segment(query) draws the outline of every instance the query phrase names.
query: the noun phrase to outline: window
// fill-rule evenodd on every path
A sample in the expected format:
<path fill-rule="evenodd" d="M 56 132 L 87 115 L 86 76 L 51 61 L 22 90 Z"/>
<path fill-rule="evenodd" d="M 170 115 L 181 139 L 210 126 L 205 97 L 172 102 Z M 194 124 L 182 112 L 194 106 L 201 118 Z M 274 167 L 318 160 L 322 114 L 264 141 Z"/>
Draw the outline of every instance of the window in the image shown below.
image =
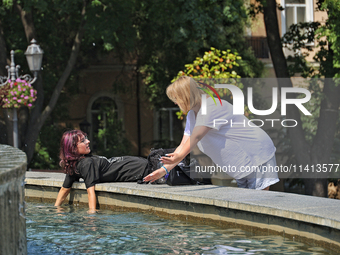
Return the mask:
<path fill-rule="evenodd" d="M 281 0 L 281 4 L 284 9 L 285 10 L 281 12 L 282 22 L 282 35 L 284 35 L 289 29 L 289 28 L 292 24 L 296 24 L 300 22 L 312 22 L 313 20 L 313 0 Z"/>
<path fill-rule="evenodd" d="M 113 99 L 109 97 L 101 96 L 94 101 L 91 107 L 91 136 L 92 134 L 91 140 L 94 151 L 96 151 L 98 146 L 98 140 L 96 139 L 92 139 L 94 138 L 99 135 L 98 134 L 99 130 L 102 130 L 110 127 L 110 122 L 119 120 L 118 119 L 117 114 L 117 107 L 114 100 Z M 106 137 L 104 137 L 103 144 L 103 145 L 106 150 L 107 144 Z"/>
<path fill-rule="evenodd" d="M 254 53 L 256 58 L 260 58 L 264 59 L 269 58 L 269 50 L 266 37 L 256 37 L 252 36 L 254 37 L 246 37 L 246 43 L 248 47 L 251 47 Z"/>
<path fill-rule="evenodd" d="M 166 147 L 171 148 L 169 147 L 177 146 L 180 142 L 182 138 L 184 129 L 183 125 L 183 121 L 179 119 L 176 113 L 180 111 L 180 108 L 163 108 L 159 109 L 156 113 L 155 120 L 155 134 L 154 138 L 155 146 L 162 147 Z"/>

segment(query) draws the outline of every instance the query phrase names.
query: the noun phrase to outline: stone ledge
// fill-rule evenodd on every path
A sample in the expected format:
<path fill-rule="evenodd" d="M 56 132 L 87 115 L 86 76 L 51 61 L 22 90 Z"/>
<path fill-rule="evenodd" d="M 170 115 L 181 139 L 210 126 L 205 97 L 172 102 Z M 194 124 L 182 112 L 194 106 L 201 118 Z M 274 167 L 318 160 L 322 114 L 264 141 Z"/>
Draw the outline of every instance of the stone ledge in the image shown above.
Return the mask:
<path fill-rule="evenodd" d="M 171 200 L 217 206 L 232 209 L 264 214 L 296 220 L 334 228 L 340 230 L 340 214 L 337 212 L 340 207 L 340 200 L 300 195 L 288 193 L 242 189 L 241 188 L 225 187 L 210 185 L 194 186 L 145 185 L 141 185 L 134 183 L 105 183 L 96 185 L 96 191 L 124 194 Z M 64 174 L 60 173 L 50 173 L 26 172 L 26 184 L 41 186 L 50 186 L 59 188 L 63 185 Z M 80 182 L 73 185 L 74 189 L 86 190 L 84 183 Z"/>
<path fill-rule="evenodd" d="M 131 210 L 150 211 L 157 214 L 188 218 L 190 217 L 196 221 L 217 221 L 219 225 L 233 224 L 233 226 L 245 226 L 253 231 L 270 231 L 294 237 L 297 241 L 297 237 L 310 243 L 315 242 L 324 247 L 333 250 L 340 249 L 340 215 L 337 210 L 340 206 L 340 200 L 278 192 L 255 190 L 209 185 L 175 186 L 161 185 L 141 185 L 134 183 L 106 183 L 96 185 L 96 192 L 100 208 L 130 208 Z M 64 173 L 26 172 L 26 196 L 44 198 L 50 201 L 54 201 L 64 179 Z M 83 182 L 73 184 L 73 190 L 68 199 L 73 203 L 87 203 L 87 195 L 85 186 Z"/>

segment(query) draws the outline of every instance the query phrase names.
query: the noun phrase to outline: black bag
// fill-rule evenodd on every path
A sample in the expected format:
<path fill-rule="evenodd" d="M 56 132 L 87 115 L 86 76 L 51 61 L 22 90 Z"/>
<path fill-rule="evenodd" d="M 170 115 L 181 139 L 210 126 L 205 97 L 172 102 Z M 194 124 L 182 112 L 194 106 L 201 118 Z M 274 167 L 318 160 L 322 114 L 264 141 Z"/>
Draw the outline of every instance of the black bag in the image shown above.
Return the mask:
<path fill-rule="evenodd" d="M 170 171 L 169 176 L 166 183 L 171 186 L 182 185 L 197 185 L 212 184 L 211 179 L 212 178 L 207 178 L 203 176 L 200 176 L 200 174 L 195 172 L 195 170 L 196 166 L 200 166 L 196 159 L 192 158 L 189 165 L 184 165 L 182 162 L 178 164 L 175 168 Z"/>
<path fill-rule="evenodd" d="M 174 168 L 170 171 L 168 176 L 163 177 L 152 183 L 155 184 L 163 184 L 165 183 L 171 186 L 184 185 L 211 184 L 211 179 L 207 179 L 199 178 L 197 179 L 191 178 L 190 169 L 194 169 L 194 167 L 199 164 L 195 159 L 191 160 L 190 165 L 186 165 L 184 159 Z M 152 149 L 148 157 L 148 173 L 151 173 L 156 170 L 160 168 L 161 166 L 159 159 L 166 154 L 174 152 L 176 148 L 165 149 L 161 148 L 159 149 Z"/>
<path fill-rule="evenodd" d="M 196 185 L 201 184 L 200 182 L 190 177 L 190 166 L 181 165 L 177 165 L 176 167 L 172 169 L 169 173 L 169 175 L 165 183 L 171 186 L 184 185 Z"/>
<path fill-rule="evenodd" d="M 165 155 L 165 154 L 174 152 L 175 150 L 175 148 L 165 149 L 161 148 L 159 149 L 152 149 L 147 158 L 148 162 L 148 174 L 149 174 L 160 168 L 161 166 L 160 158 Z M 152 184 L 165 184 L 166 182 L 165 176 L 153 182 Z"/>

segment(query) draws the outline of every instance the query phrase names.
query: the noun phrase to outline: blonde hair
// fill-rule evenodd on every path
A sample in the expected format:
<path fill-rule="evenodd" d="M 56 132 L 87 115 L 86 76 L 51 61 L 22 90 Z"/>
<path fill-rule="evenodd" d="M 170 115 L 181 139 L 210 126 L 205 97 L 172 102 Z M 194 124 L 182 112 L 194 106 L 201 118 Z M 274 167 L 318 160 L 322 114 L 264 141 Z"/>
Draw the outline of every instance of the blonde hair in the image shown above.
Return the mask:
<path fill-rule="evenodd" d="M 186 113 L 196 105 L 201 103 L 201 95 L 205 93 L 203 91 L 199 89 L 199 86 L 193 78 L 186 76 L 181 76 L 181 77 L 177 79 L 177 80 L 167 87 L 166 92 L 168 98 L 178 105 L 180 107 L 182 111 Z"/>

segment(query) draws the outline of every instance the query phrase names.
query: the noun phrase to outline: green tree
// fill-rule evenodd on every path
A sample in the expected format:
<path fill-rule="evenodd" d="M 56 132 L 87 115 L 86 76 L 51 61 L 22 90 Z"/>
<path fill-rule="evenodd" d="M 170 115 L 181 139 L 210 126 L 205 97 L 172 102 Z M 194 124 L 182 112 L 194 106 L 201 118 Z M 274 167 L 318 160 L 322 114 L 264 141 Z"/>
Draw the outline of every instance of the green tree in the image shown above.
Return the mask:
<path fill-rule="evenodd" d="M 78 92 L 78 84 L 79 72 L 90 64 L 100 61 L 107 52 L 112 51 L 127 65 L 136 64 L 136 89 L 137 101 L 140 97 L 139 94 L 143 94 L 141 81 L 146 85 L 145 93 L 156 106 L 163 105 L 165 96 L 164 89 L 181 67 L 211 47 L 234 49 L 243 56 L 242 63 L 247 66 L 244 77 L 256 77 L 261 73 L 262 67 L 245 44 L 242 32 L 248 21 L 245 8 L 242 0 L 217 1 L 213 0 L 176 0 L 172 1 L 150 0 L 47 0 L 6 0 L 0 7 L 0 64 L 7 63 L 6 54 L 8 49 L 15 49 L 17 53 L 23 53 L 32 37 L 36 39 L 44 51 L 43 70 L 34 86 L 39 95 L 33 110 L 21 109 L 21 147 L 26 153 L 30 162 L 41 130 L 46 121 L 54 125 L 61 119 L 67 120 L 67 101 Z M 25 63 L 23 54 L 17 54 L 16 63 Z M 28 73 L 27 67 L 22 72 Z"/>
<path fill-rule="evenodd" d="M 184 75 L 190 76 L 200 83 L 205 83 L 213 87 L 215 83 L 224 83 L 222 80 L 226 81 L 231 78 L 241 78 L 234 69 L 239 66 L 239 63 L 242 58 L 236 53 L 232 53 L 231 50 L 222 51 L 211 47 L 210 51 L 205 52 L 203 56 L 197 57 L 192 63 L 186 64 L 184 70 L 179 71 L 177 75 L 171 82 L 175 81 L 180 77 Z M 218 92 L 220 96 L 231 95 L 230 90 L 224 89 Z M 180 111 L 176 113 L 179 119 L 183 119 L 184 112 Z M 236 84 L 241 88 L 243 88 L 242 84 Z"/>
<path fill-rule="evenodd" d="M 242 57 L 236 52 L 233 52 L 229 49 L 225 50 L 221 50 L 211 47 L 210 50 L 205 52 L 203 56 L 197 57 L 192 63 L 186 64 L 184 70 L 179 71 L 176 77 L 170 82 L 173 82 L 181 76 L 186 75 L 192 77 L 198 82 L 207 84 L 213 86 L 216 84 L 233 84 L 241 89 L 245 90 L 248 84 L 243 84 L 239 73 L 245 74 L 250 68 L 250 63 L 242 61 Z M 217 93 L 226 100 L 232 103 L 232 93 L 227 89 L 219 89 Z M 255 105 L 261 107 L 264 103 L 260 96 L 255 92 L 256 96 L 254 98 Z M 245 108 L 245 115 L 251 118 L 253 116 L 246 105 Z M 176 113 L 181 120 L 183 117 L 183 111 Z M 205 91 L 207 93 L 211 92 Z"/>
<path fill-rule="evenodd" d="M 146 93 L 151 101 L 157 106 L 163 106 L 166 101 L 165 89 L 185 64 L 189 63 L 197 57 L 201 56 L 212 47 L 219 49 L 229 49 L 234 52 L 238 52 L 243 57 L 239 62 L 240 67 L 235 69 L 242 77 L 260 77 L 263 70 L 263 66 L 261 61 L 257 60 L 250 48 L 246 46 L 244 31 L 249 22 L 246 9 L 242 0 L 231 1 L 201 0 L 203 1 L 191 0 L 176 0 L 172 1 L 156 0 L 137 1 L 136 13 L 134 24 L 137 33 L 136 52 L 139 61 L 137 65 L 146 88 Z"/>
<path fill-rule="evenodd" d="M 67 101 L 72 95 L 77 94 L 78 72 L 89 64 L 99 60 L 102 53 L 115 47 L 120 40 L 129 43 L 129 31 L 133 31 L 129 17 L 131 13 L 131 7 L 128 1 L 87 1 L 83 0 L 67 1 L 55 1 L 26 0 L 24 1 L 4 1 L 0 8 L 0 31 L 0 46 L 1 58 L 0 63 L 6 63 L 6 57 L 3 53 L 10 49 L 15 49 L 17 53 L 22 53 L 31 39 L 35 38 L 44 50 L 43 70 L 34 86 L 38 93 L 38 98 L 33 109 L 29 111 L 25 109 L 21 110 L 21 114 L 26 116 L 21 126 L 21 146 L 28 156 L 28 163 L 32 159 L 36 142 L 43 125 L 47 119 L 52 119 L 54 124 L 62 118 L 67 117 Z M 17 54 L 16 63 L 24 63 L 23 54 Z M 25 67 L 24 72 L 29 70 Z M 106 22 L 110 20 L 115 22 Z M 59 141 L 51 141 L 57 143 Z"/>
<path fill-rule="evenodd" d="M 253 53 L 246 45 L 243 31 L 248 23 L 248 19 L 243 0 L 170 0 L 143 0 L 141 1 L 136 1 L 135 10 L 133 17 L 133 23 L 136 33 L 133 51 L 137 61 L 136 76 L 136 85 L 137 89 L 136 94 L 144 94 L 152 103 L 156 108 L 171 105 L 164 92 L 172 79 L 185 64 L 190 62 L 197 57 L 201 55 L 211 47 L 234 50 L 242 54 L 243 58 L 240 62 L 240 66 L 247 66 L 248 68 L 242 68 L 242 77 L 259 77 L 263 69 L 262 63 L 255 58 Z M 139 92 L 140 84 L 138 84 L 142 79 L 145 86 L 144 92 Z"/>

